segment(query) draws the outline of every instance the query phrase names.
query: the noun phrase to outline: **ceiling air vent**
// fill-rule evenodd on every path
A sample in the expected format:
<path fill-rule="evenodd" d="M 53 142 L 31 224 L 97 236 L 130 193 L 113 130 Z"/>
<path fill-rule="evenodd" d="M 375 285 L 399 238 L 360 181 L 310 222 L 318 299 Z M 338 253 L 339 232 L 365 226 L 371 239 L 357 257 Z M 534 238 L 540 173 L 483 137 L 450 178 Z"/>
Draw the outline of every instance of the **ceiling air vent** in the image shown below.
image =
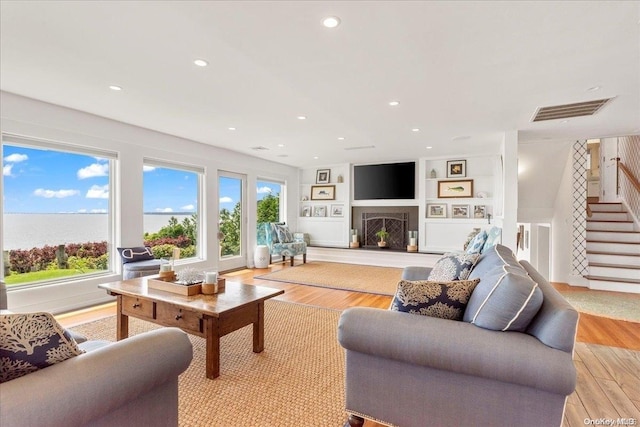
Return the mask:
<path fill-rule="evenodd" d="M 613 98 L 608 98 L 604 99 L 554 106 L 546 107 L 539 107 L 536 111 L 532 119 L 532 122 L 570 118 L 574 117 L 594 115 Z"/>
<path fill-rule="evenodd" d="M 343 149 L 346 151 L 357 150 L 370 149 L 371 149 L 375 148 L 375 145 L 369 145 L 365 146 L 357 146 L 347 147 Z"/>
<path fill-rule="evenodd" d="M 251 150 L 258 151 L 265 151 L 270 150 L 266 147 L 262 146 L 253 146 L 255 147 L 251 147 L 250 146 Z"/>

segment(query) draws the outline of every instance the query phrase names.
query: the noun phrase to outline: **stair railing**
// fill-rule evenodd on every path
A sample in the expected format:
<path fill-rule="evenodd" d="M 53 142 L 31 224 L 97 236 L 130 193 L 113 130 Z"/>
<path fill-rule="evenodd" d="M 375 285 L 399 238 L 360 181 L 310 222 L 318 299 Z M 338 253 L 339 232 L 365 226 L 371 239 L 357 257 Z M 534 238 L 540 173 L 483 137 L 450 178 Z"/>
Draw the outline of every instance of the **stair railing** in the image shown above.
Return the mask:
<path fill-rule="evenodd" d="M 622 171 L 627 178 L 638 193 L 640 193 L 640 181 L 635 177 L 631 171 L 624 163 L 620 161 L 620 158 L 616 158 L 617 166 L 619 171 Z"/>

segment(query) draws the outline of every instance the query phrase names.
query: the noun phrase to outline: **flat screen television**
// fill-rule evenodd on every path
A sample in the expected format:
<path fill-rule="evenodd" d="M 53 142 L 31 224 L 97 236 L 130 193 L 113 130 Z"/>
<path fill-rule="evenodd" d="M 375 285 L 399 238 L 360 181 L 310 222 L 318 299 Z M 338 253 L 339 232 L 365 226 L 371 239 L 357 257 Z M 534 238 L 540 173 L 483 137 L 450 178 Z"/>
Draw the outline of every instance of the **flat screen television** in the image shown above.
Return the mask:
<path fill-rule="evenodd" d="M 405 162 L 403 163 L 396 163 L 365 165 L 358 165 L 354 166 L 354 199 L 359 200 L 382 199 L 415 199 L 415 162 Z"/>

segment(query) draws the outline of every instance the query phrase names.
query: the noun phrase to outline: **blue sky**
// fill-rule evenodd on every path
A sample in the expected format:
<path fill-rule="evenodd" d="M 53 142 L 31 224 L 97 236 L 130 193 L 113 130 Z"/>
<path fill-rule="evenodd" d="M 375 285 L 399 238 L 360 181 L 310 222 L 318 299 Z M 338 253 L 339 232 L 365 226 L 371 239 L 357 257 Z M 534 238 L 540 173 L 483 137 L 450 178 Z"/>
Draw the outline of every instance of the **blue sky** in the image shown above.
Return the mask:
<path fill-rule="evenodd" d="M 3 200 L 5 213 L 107 213 L 109 199 L 108 188 L 109 165 L 107 160 L 90 156 L 54 151 L 3 145 Z M 144 213 L 183 213 L 195 212 L 197 204 L 197 174 L 190 172 L 165 168 L 144 167 Z M 220 208 L 233 209 L 240 196 L 240 181 L 222 177 L 220 181 Z M 279 184 L 259 181 L 257 186 L 258 200 L 262 198 L 271 191 L 274 195 L 281 191 Z"/>

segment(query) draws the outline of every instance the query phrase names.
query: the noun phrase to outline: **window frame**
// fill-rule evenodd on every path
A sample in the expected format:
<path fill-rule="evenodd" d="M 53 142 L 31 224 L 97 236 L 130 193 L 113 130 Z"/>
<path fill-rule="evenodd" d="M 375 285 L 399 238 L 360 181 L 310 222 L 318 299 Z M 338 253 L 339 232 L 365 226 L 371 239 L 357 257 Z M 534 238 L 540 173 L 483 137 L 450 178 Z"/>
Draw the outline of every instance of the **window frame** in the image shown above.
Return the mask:
<path fill-rule="evenodd" d="M 25 289 L 34 288 L 67 283 L 65 282 L 90 279 L 117 274 L 116 253 L 115 247 L 116 237 L 116 202 L 117 198 L 116 177 L 119 157 L 117 152 L 52 140 L 24 136 L 8 133 L 0 133 L 0 157 L 4 160 L 4 145 L 47 151 L 52 151 L 99 158 L 107 160 L 109 167 L 108 181 L 109 191 L 107 215 L 107 269 L 99 272 L 85 273 L 49 280 L 42 280 L 10 285 L 10 289 Z M 3 231 L 5 226 L 4 222 L 5 208 L 4 200 L 0 198 L 0 231 Z M 4 270 L 4 254 L 0 260 L 0 278 L 5 279 Z M 0 180 L 0 189 L 4 195 L 5 181 L 4 174 Z M 0 252 L 4 253 L 4 239 L 0 238 Z"/>
<path fill-rule="evenodd" d="M 197 241 L 195 245 L 196 249 L 196 253 L 193 257 L 183 258 L 177 263 L 182 264 L 187 264 L 193 262 L 199 262 L 205 260 L 205 228 L 204 215 L 205 217 L 204 203 L 205 167 L 190 164 L 171 161 L 148 157 L 143 157 L 142 182 L 142 189 L 143 207 L 145 194 L 144 191 L 144 166 L 150 166 L 156 168 L 160 168 L 169 169 L 192 173 L 196 173 L 197 193 L 196 198 L 197 204 L 195 212 L 197 220 L 197 232 L 196 230 Z M 142 212 L 143 218 L 143 237 L 144 235 L 144 207 Z"/>

